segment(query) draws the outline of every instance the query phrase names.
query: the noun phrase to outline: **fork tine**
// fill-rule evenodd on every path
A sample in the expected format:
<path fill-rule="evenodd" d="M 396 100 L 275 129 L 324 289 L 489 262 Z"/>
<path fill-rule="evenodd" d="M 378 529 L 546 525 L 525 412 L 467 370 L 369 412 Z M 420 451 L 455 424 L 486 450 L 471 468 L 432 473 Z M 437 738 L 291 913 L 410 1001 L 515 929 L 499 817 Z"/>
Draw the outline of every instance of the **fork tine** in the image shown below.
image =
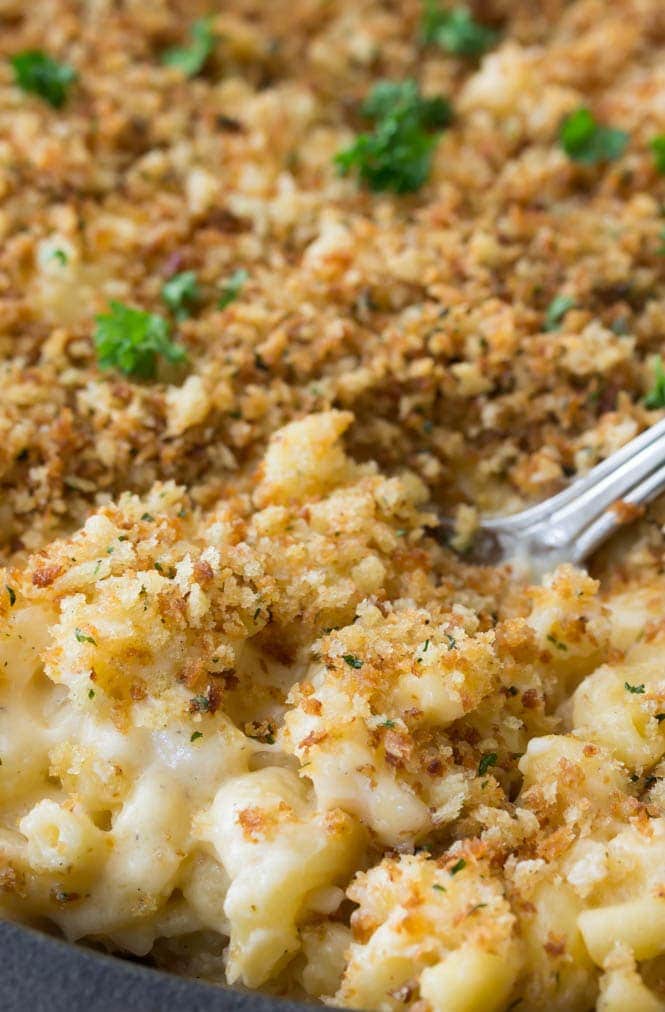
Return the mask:
<path fill-rule="evenodd" d="M 549 519 L 557 511 L 570 504 L 575 503 L 587 490 L 596 488 L 598 484 L 639 453 L 665 435 L 665 417 L 643 432 L 607 458 L 582 477 L 573 482 L 563 491 L 541 503 L 507 517 L 489 518 L 482 523 L 485 529 L 497 529 L 503 531 L 515 531 Z"/>
<path fill-rule="evenodd" d="M 621 463 L 612 471 L 584 490 L 572 501 L 561 508 L 553 510 L 548 517 L 549 523 L 563 530 L 579 532 L 616 501 L 625 497 L 628 492 L 644 480 L 665 462 L 665 434 L 642 449 L 631 458 Z"/>
<path fill-rule="evenodd" d="M 610 508 L 604 511 L 599 517 L 586 528 L 576 540 L 572 556 L 572 562 L 580 562 L 590 554 L 617 529 L 623 525 L 620 517 L 617 511 Z M 665 490 L 665 463 L 659 469 L 653 472 L 623 497 L 622 502 L 635 506 L 645 504 L 656 498 L 659 494 Z"/>

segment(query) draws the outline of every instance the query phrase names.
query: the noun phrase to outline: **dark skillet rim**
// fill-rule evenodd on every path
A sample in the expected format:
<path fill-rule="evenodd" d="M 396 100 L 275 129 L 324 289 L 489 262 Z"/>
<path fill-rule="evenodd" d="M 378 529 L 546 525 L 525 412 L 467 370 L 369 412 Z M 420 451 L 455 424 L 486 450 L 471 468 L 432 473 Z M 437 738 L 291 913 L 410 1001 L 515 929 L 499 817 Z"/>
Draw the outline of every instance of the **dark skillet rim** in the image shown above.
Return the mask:
<path fill-rule="evenodd" d="M 312 1006 L 179 977 L 78 946 L 15 923 L 0 920 L 0 1007 L 3 1012 L 308 1012 L 312 1012 Z"/>

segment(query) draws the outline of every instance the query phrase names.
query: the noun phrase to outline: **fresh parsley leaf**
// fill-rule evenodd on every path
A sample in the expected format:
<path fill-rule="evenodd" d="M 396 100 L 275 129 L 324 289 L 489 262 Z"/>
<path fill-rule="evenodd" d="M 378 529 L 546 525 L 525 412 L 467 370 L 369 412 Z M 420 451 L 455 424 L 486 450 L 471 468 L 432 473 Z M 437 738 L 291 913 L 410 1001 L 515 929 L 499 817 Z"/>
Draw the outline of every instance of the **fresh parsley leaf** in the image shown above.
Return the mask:
<path fill-rule="evenodd" d="M 449 874 L 453 876 L 455 875 L 466 867 L 466 861 L 464 858 L 460 858 L 449 870 Z"/>
<path fill-rule="evenodd" d="M 376 85 L 361 107 L 362 116 L 374 122 L 373 132 L 359 134 L 353 143 L 334 157 L 339 173 L 346 176 L 352 169 L 356 170 L 362 182 L 375 191 L 412 192 L 420 188 L 429 176 L 433 152 L 438 139 L 438 131 L 450 123 L 452 116 L 450 104 L 443 97 L 423 98 L 415 80 L 409 79 L 402 82 L 383 81 Z"/>
<path fill-rule="evenodd" d="M 451 8 L 440 8 L 436 0 L 425 0 L 421 26 L 422 37 L 425 42 L 438 44 L 444 51 L 454 55 L 470 57 L 480 56 L 495 44 L 498 38 L 498 33 L 476 21 L 467 6 L 460 6 Z"/>
<path fill-rule="evenodd" d="M 54 108 L 61 108 L 66 101 L 69 87 L 78 78 L 75 69 L 66 63 L 60 63 L 40 50 L 26 50 L 9 57 L 13 69 L 15 82 L 23 91 L 37 94 Z"/>
<path fill-rule="evenodd" d="M 445 887 L 437 883 L 435 883 L 431 886 L 434 890 L 442 892 L 446 892 L 447 891 Z"/>
<path fill-rule="evenodd" d="M 229 277 L 222 287 L 218 303 L 218 308 L 224 309 L 239 296 L 248 278 L 248 274 L 245 269 L 239 268 Z"/>
<path fill-rule="evenodd" d="M 629 135 L 625 131 L 599 124 L 591 112 L 586 107 L 580 107 L 569 115 L 562 123 L 559 136 L 560 145 L 571 160 L 584 164 L 593 165 L 606 161 L 616 160 L 622 155 L 628 143 Z"/>
<path fill-rule="evenodd" d="M 448 649 L 451 650 L 456 647 L 456 640 L 451 634 L 445 633 L 444 635 L 448 642 Z"/>
<path fill-rule="evenodd" d="M 216 36 L 213 30 L 213 17 L 207 17 L 196 20 L 192 25 L 190 31 L 190 45 L 168 49 L 162 56 L 162 63 L 179 69 L 186 77 L 192 77 L 199 73 L 213 50 L 216 40 Z"/>
<path fill-rule="evenodd" d="M 162 287 L 161 294 L 164 301 L 174 314 L 176 320 L 181 321 L 190 316 L 192 308 L 200 301 L 200 291 L 194 271 L 183 271 L 172 276 Z"/>
<path fill-rule="evenodd" d="M 384 727 L 390 729 L 394 728 L 396 726 L 395 722 L 391 719 L 386 719 L 379 724 L 380 727 Z"/>
<path fill-rule="evenodd" d="M 650 141 L 650 145 L 653 155 L 655 167 L 659 174 L 665 174 L 665 134 L 661 134 L 656 136 Z"/>
<path fill-rule="evenodd" d="M 496 753 L 485 753 L 480 760 L 478 768 L 478 775 L 483 776 L 487 773 L 488 769 L 496 764 L 498 757 Z"/>
<path fill-rule="evenodd" d="M 51 253 L 50 259 L 55 260 L 62 266 L 65 266 L 68 262 L 68 257 L 64 250 L 57 248 Z"/>
<path fill-rule="evenodd" d="M 203 737 L 203 733 L 199 731 L 195 731 L 191 734 L 190 738 L 190 742 L 193 742 Z"/>
<path fill-rule="evenodd" d="M 90 688 L 88 691 L 88 697 L 89 699 L 93 699 L 95 697 L 95 693 L 94 689 Z"/>
<path fill-rule="evenodd" d="M 626 681 L 624 685 L 625 690 L 633 694 L 645 694 L 645 684 L 632 685 Z"/>
<path fill-rule="evenodd" d="M 653 385 L 644 398 L 644 403 L 645 407 L 652 410 L 665 408 L 665 370 L 661 356 L 657 356 L 653 363 Z"/>
<path fill-rule="evenodd" d="M 13 607 L 16 601 L 16 594 L 13 588 L 6 584 L 6 589 L 9 599 L 10 607 Z"/>
<path fill-rule="evenodd" d="M 75 636 L 76 640 L 80 643 L 89 643 L 96 646 L 97 644 L 95 639 L 91 636 L 84 633 L 80 628 L 76 627 L 75 630 Z"/>
<path fill-rule="evenodd" d="M 343 659 L 347 665 L 355 669 L 360 669 L 363 665 L 363 661 L 354 655 L 350 654 L 343 655 Z"/>
<path fill-rule="evenodd" d="M 558 330 L 566 314 L 575 307 L 575 301 L 571 297 L 564 295 L 557 295 L 550 303 L 546 312 L 544 324 L 544 330 L 550 332 Z"/>
<path fill-rule="evenodd" d="M 180 363 L 187 358 L 183 348 L 171 341 L 169 325 L 162 316 L 131 307 L 116 301 L 110 301 L 110 312 L 96 317 L 97 324 L 94 339 L 100 368 L 115 368 L 127 375 L 149 380 L 155 376 L 158 355 L 172 363 Z"/>

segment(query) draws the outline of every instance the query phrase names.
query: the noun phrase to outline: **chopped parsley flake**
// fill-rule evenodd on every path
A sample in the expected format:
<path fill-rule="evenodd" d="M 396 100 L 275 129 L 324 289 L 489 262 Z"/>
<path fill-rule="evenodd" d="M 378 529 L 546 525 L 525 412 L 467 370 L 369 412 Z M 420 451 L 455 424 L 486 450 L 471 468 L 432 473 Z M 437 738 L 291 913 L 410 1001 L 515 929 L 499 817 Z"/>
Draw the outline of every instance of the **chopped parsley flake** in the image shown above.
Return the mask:
<path fill-rule="evenodd" d="M 190 317 L 192 308 L 200 301 L 200 291 L 195 272 L 190 270 L 174 274 L 162 287 L 161 294 L 164 301 L 173 313 L 178 322 Z"/>
<path fill-rule="evenodd" d="M 6 589 L 9 599 L 10 607 L 13 607 L 16 601 L 16 594 L 13 588 L 6 584 Z"/>
<path fill-rule="evenodd" d="M 434 883 L 432 887 L 434 890 L 442 892 L 446 892 L 446 888 L 438 883 Z"/>
<path fill-rule="evenodd" d="M 474 57 L 480 56 L 495 44 L 498 38 L 498 33 L 476 21 L 467 6 L 459 6 L 449 9 L 439 7 L 437 0 L 425 0 L 421 29 L 423 40 L 427 43 L 436 43 L 446 52 L 457 56 Z"/>
<path fill-rule="evenodd" d="M 665 174 L 665 134 L 661 134 L 656 136 L 651 140 L 650 145 L 653 156 L 655 167 L 659 174 Z"/>
<path fill-rule="evenodd" d="M 455 875 L 466 867 L 466 861 L 464 858 L 460 858 L 449 870 L 449 874 L 453 876 Z"/>
<path fill-rule="evenodd" d="M 355 669 L 360 669 L 363 665 L 363 661 L 354 655 L 350 654 L 346 654 L 342 656 L 346 664 Z"/>
<path fill-rule="evenodd" d="M 428 649 L 430 644 L 430 640 L 426 639 L 422 649 L 422 653 L 427 652 Z"/>
<path fill-rule="evenodd" d="M 94 339 L 100 368 L 115 368 L 126 374 L 142 379 L 150 379 L 155 377 L 158 355 L 172 363 L 180 363 L 187 357 L 184 349 L 171 341 L 169 324 L 162 316 L 135 308 L 116 301 L 110 301 L 110 313 L 97 315 Z"/>
<path fill-rule="evenodd" d="M 571 297 L 564 295 L 557 295 L 550 303 L 546 312 L 544 324 L 544 331 L 549 332 L 558 330 L 564 318 L 569 311 L 575 307 L 575 301 Z"/>
<path fill-rule="evenodd" d="M 55 260 L 62 266 L 66 265 L 68 262 L 68 257 L 64 250 L 57 248 L 51 253 L 50 259 Z"/>
<path fill-rule="evenodd" d="M 645 684 L 632 685 L 626 681 L 624 684 L 624 688 L 629 692 L 633 694 L 645 694 Z"/>
<path fill-rule="evenodd" d="M 141 519 L 143 521 L 150 522 L 154 521 L 154 516 L 148 512 L 146 512 L 142 514 Z"/>
<path fill-rule="evenodd" d="M 451 634 L 445 633 L 444 635 L 448 642 L 448 649 L 451 650 L 456 647 L 456 640 Z"/>
<path fill-rule="evenodd" d="M 490 767 L 496 765 L 498 757 L 496 753 L 486 753 L 481 757 L 478 768 L 478 775 L 481 776 L 485 775 Z"/>
<path fill-rule="evenodd" d="M 647 393 L 644 400 L 645 407 L 649 409 L 659 409 L 665 407 L 665 370 L 661 356 L 657 356 L 653 363 L 653 385 Z"/>
<path fill-rule="evenodd" d="M 588 165 L 594 165 L 602 162 L 615 160 L 622 155 L 628 143 L 629 136 L 625 131 L 599 124 L 591 112 L 585 107 L 580 107 L 565 118 L 560 130 L 559 139 L 561 147 L 571 160 Z"/>
<path fill-rule="evenodd" d="M 213 17 L 206 17 L 194 21 L 190 30 L 190 45 L 171 48 L 162 54 L 162 64 L 180 69 L 186 77 L 192 77 L 200 72 L 214 48 L 216 36 L 213 30 Z"/>
<path fill-rule="evenodd" d="M 248 273 L 244 268 L 238 268 L 227 280 L 222 287 L 218 303 L 218 308 L 223 309 L 238 298 L 248 278 Z"/>
<path fill-rule="evenodd" d="M 394 728 L 396 726 L 395 721 L 390 719 L 386 719 L 379 724 L 380 727 L 384 727 L 390 729 Z"/>
<path fill-rule="evenodd" d="M 66 101 L 70 85 L 76 80 L 77 74 L 73 67 L 65 63 L 60 63 L 40 50 L 27 50 L 9 57 L 13 69 L 15 82 L 23 91 L 37 94 L 54 108 L 61 108 Z"/>
<path fill-rule="evenodd" d="M 190 710 L 193 712 L 207 712 L 210 708 L 210 701 L 205 695 L 197 695 L 190 700 Z"/>
<path fill-rule="evenodd" d="M 253 620 L 256 621 L 256 620 L 260 614 L 261 610 L 260 606 L 256 608 L 256 609 L 253 616 Z"/>
<path fill-rule="evenodd" d="M 76 627 L 75 631 L 75 635 L 76 639 L 79 643 L 89 643 L 96 646 L 97 644 L 94 638 L 89 635 L 84 633 L 80 628 Z"/>
<path fill-rule="evenodd" d="M 449 125 L 452 118 L 450 103 L 443 97 L 423 98 L 414 79 L 408 79 L 402 82 L 382 81 L 375 86 L 361 107 L 361 114 L 375 125 L 372 133 L 360 133 L 353 143 L 334 157 L 339 173 L 346 176 L 353 168 L 357 171 L 361 181 L 374 191 L 392 191 L 399 194 L 418 190 L 428 178 L 434 149 L 438 139 L 438 131 Z"/>
<path fill-rule="evenodd" d="M 199 731 L 195 731 L 191 734 L 190 738 L 190 742 L 193 742 L 203 737 L 203 733 Z"/>
<path fill-rule="evenodd" d="M 93 699 L 95 697 L 95 693 L 94 689 L 90 688 L 88 691 L 88 697 L 89 699 Z"/>
<path fill-rule="evenodd" d="M 562 651 L 567 651 L 568 648 L 566 644 L 551 634 L 547 634 L 546 639 L 551 643 L 558 649 Z"/>

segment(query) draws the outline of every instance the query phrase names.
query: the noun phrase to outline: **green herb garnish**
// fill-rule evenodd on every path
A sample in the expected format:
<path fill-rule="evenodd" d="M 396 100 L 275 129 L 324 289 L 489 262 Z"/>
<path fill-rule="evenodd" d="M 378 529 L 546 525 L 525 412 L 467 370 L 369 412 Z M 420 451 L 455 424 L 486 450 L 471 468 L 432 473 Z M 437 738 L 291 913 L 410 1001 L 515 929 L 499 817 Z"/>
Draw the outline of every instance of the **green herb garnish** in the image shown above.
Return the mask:
<path fill-rule="evenodd" d="M 408 79 L 402 82 L 382 81 L 375 86 L 361 108 L 362 116 L 375 123 L 373 132 L 359 134 L 353 144 L 336 155 L 335 162 L 341 175 L 346 175 L 354 168 L 363 182 L 374 191 L 412 192 L 420 188 L 429 176 L 433 152 L 438 139 L 438 131 L 450 123 L 452 115 L 448 101 L 442 97 L 424 98 L 414 80 Z"/>
<path fill-rule="evenodd" d="M 9 57 L 14 73 L 15 83 L 24 91 L 38 95 L 55 108 L 61 108 L 65 103 L 70 85 L 76 80 L 77 74 L 73 67 L 65 63 L 60 63 L 40 50 L 27 50 Z"/>
<path fill-rule="evenodd" d="M 196 20 L 192 25 L 190 31 L 190 45 L 168 49 L 162 56 L 162 64 L 180 69 L 185 76 L 190 77 L 194 76 L 200 72 L 214 48 L 216 36 L 213 30 L 213 17 L 207 17 Z"/>
<path fill-rule="evenodd" d="M 557 295 L 550 303 L 546 311 L 544 326 L 545 332 L 550 332 L 558 330 L 564 318 L 569 311 L 575 307 L 575 301 L 571 297 L 564 295 Z"/>
<path fill-rule="evenodd" d="M 559 135 L 560 145 L 571 160 L 584 164 L 593 165 L 606 161 L 616 160 L 622 155 L 628 143 L 629 135 L 625 131 L 599 124 L 591 112 L 585 107 L 580 107 L 569 115 L 562 124 Z"/>
<path fill-rule="evenodd" d="M 653 385 L 644 398 L 644 404 L 646 408 L 654 410 L 665 407 L 665 370 L 661 356 L 657 356 L 653 363 Z"/>
<path fill-rule="evenodd" d="M 68 262 L 68 257 L 64 250 L 57 248 L 51 253 L 50 259 L 55 260 L 62 266 L 65 266 Z"/>
<path fill-rule="evenodd" d="M 76 627 L 75 631 L 75 635 L 76 639 L 79 643 L 89 643 L 96 646 L 97 644 L 94 638 L 84 633 L 80 628 Z"/>
<path fill-rule="evenodd" d="M 486 753 L 481 757 L 478 768 L 478 775 L 481 776 L 485 775 L 490 767 L 494 766 L 497 762 L 498 757 L 496 753 Z"/>
<path fill-rule="evenodd" d="M 448 642 L 448 649 L 451 650 L 456 647 L 456 638 L 446 632 L 444 635 Z"/>
<path fill-rule="evenodd" d="M 645 694 L 645 684 L 632 685 L 626 681 L 624 684 L 624 688 L 629 692 L 633 694 Z"/>
<path fill-rule="evenodd" d="M 437 883 L 434 883 L 432 887 L 434 890 L 442 892 L 446 892 L 447 891 L 445 887 Z"/>
<path fill-rule="evenodd" d="M 5 585 L 9 600 L 10 607 L 13 607 L 16 601 L 16 594 L 13 588 L 8 585 Z"/>
<path fill-rule="evenodd" d="M 238 268 L 227 280 L 222 287 L 218 303 L 218 308 L 223 309 L 238 298 L 248 278 L 248 273 L 244 268 Z"/>
<path fill-rule="evenodd" d="M 394 728 L 396 726 L 395 722 L 391 719 L 386 719 L 379 724 L 380 727 L 384 727 L 390 729 Z"/>
<path fill-rule="evenodd" d="M 203 733 L 199 731 L 195 731 L 191 734 L 190 738 L 190 742 L 193 742 L 203 737 Z"/>
<path fill-rule="evenodd" d="M 192 308 L 200 301 L 200 292 L 197 282 L 195 271 L 183 271 L 172 276 L 162 287 L 161 294 L 164 301 L 174 314 L 176 320 L 181 321 L 190 316 Z"/>
<path fill-rule="evenodd" d="M 455 875 L 466 867 L 466 861 L 464 858 L 460 858 L 449 870 L 449 874 L 453 876 Z"/>
<path fill-rule="evenodd" d="M 94 689 L 90 688 L 88 691 L 88 697 L 89 699 L 93 699 L 95 697 L 95 693 Z"/>
<path fill-rule="evenodd" d="M 426 0 L 422 17 L 421 26 L 423 41 L 427 43 L 435 43 L 448 53 L 459 56 L 474 57 L 480 56 L 495 44 L 499 33 L 476 21 L 468 7 L 441 8 L 435 0 Z"/>
<path fill-rule="evenodd" d="M 126 374 L 142 379 L 150 379 L 155 376 L 158 355 L 172 363 L 180 363 L 187 358 L 183 348 L 171 341 L 169 325 L 163 317 L 111 300 L 109 313 L 97 316 L 94 337 L 100 368 L 115 368 Z"/>
<path fill-rule="evenodd" d="M 665 134 L 661 134 L 656 136 L 650 141 L 650 145 L 656 169 L 659 174 L 665 174 Z"/>
<path fill-rule="evenodd" d="M 363 665 L 363 661 L 354 655 L 350 654 L 346 654 L 342 656 L 346 664 L 355 669 L 360 669 Z"/>

